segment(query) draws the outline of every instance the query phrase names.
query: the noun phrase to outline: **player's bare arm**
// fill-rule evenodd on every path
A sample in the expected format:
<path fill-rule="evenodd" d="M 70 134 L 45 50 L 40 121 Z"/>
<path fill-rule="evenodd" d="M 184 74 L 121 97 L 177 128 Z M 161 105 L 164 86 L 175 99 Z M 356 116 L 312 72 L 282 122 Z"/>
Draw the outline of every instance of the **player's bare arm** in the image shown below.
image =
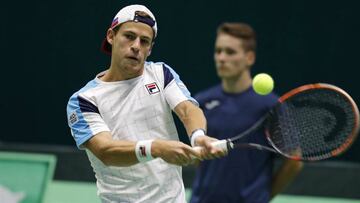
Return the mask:
<path fill-rule="evenodd" d="M 289 159 L 285 159 L 282 164 L 278 171 L 275 173 L 272 179 L 271 194 L 271 198 L 275 197 L 275 196 L 281 192 L 289 185 L 302 169 L 303 167 L 303 162 L 301 162 Z"/>
<path fill-rule="evenodd" d="M 83 145 L 88 149 L 98 158 L 106 165 L 111 166 L 121 166 L 121 167 L 134 165 L 139 162 L 136 156 L 135 151 L 136 142 L 129 141 L 123 140 L 113 140 L 110 132 L 101 132 L 94 136 L 88 141 Z M 190 164 L 192 161 L 191 155 L 192 156 L 200 158 L 199 153 L 194 150 L 189 146 L 181 142 L 168 140 L 162 140 L 158 139 L 154 140 L 151 146 L 151 151 L 152 157 L 157 158 L 161 158 L 165 161 L 172 164 L 184 166 Z"/>
<path fill-rule="evenodd" d="M 183 123 L 188 135 L 191 136 L 193 132 L 199 129 L 206 129 L 206 120 L 202 110 L 190 101 L 183 101 L 175 107 L 174 111 Z M 224 151 L 211 145 L 212 142 L 218 140 L 216 139 L 205 135 L 203 136 L 198 136 L 194 142 L 195 145 L 202 146 L 206 149 L 202 150 L 201 157 L 203 159 L 211 159 L 224 156 L 227 154 Z"/>
<path fill-rule="evenodd" d="M 94 136 L 83 145 L 88 149 L 99 159 L 107 166 L 130 166 L 139 163 L 136 156 L 135 151 L 136 142 L 121 140 L 113 140 L 110 132 L 100 132 Z"/>

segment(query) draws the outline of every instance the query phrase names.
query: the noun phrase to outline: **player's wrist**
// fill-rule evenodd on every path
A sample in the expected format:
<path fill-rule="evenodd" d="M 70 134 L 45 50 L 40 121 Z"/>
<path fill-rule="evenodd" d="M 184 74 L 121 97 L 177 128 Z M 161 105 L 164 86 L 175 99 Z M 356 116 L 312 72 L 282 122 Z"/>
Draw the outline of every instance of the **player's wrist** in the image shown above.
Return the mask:
<path fill-rule="evenodd" d="M 206 132 L 205 129 L 199 128 L 200 129 L 196 129 L 191 133 L 190 138 L 191 146 L 197 146 L 196 139 L 201 136 L 205 136 Z"/>
<path fill-rule="evenodd" d="M 157 158 L 161 158 L 162 154 L 163 151 L 162 146 L 164 146 L 164 143 L 159 139 L 155 139 L 154 141 L 153 139 L 151 150 L 151 154 L 154 159 Z"/>
<path fill-rule="evenodd" d="M 146 162 L 151 160 L 155 158 L 152 156 L 151 147 L 152 149 L 152 144 L 154 140 L 141 140 L 136 143 L 135 149 L 135 153 L 137 158 L 139 162 Z"/>

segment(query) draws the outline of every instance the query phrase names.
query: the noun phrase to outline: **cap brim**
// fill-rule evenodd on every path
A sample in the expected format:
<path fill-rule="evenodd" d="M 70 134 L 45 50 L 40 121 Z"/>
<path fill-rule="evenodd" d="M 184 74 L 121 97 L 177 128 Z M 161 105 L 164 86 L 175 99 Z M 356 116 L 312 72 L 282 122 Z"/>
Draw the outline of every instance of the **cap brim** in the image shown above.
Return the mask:
<path fill-rule="evenodd" d="M 112 50 L 112 46 L 108 43 L 107 39 L 105 38 L 102 43 L 101 47 L 101 51 L 108 55 L 111 55 Z"/>

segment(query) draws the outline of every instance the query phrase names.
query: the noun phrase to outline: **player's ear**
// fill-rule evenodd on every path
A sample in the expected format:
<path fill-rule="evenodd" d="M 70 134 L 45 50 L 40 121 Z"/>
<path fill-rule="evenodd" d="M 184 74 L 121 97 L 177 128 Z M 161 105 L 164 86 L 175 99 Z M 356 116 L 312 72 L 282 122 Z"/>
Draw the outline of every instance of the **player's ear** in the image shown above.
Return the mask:
<path fill-rule="evenodd" d="M 108 43 L 112 45 L 114 37 L 115 37 L 115 32 L 111 29 L 109 28 L 107 31 L 106 38 Z"/>
<path fill-rule="evenodd" d="M 256 55 L 254 51 L 247 51 L 246 54 L 247 64 L 248 66 L 252 66 L 255 62 L 256 58 Z"/>
<path fill-rule="evenodd" d="M 155 42 L 152 42 L 151 46 L 148 52 L 148 55 L 146 56 L 150 56 L 152 51 L 153 45 L 154 47 Z"/>

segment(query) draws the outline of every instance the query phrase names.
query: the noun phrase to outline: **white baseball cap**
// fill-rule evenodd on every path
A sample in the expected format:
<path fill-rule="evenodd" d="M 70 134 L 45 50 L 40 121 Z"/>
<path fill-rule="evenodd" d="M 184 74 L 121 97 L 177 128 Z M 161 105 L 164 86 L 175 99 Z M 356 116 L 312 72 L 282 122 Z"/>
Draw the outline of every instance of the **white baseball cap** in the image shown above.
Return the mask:
<path fill-rule="evenodd" d="M 154 39 L 157 35 L 157 25 L 155 17 L 151 11 L 146 7 L 142 5 L 130 5 L 121 9 L 115 16 L 111 24 L 110 28 L 112 29 L 124 23 L 129 21 L 140 22 L 148 25 L 153 29 L 154 33 Z M 105 38 L 100 49 L 107 54 L 111 54 L 111 44 L 108 43 L 106 37 Z M 138 14 L 138 12 L 145 12 L 146 14 L 150 16 L 150 18 Z"/>

